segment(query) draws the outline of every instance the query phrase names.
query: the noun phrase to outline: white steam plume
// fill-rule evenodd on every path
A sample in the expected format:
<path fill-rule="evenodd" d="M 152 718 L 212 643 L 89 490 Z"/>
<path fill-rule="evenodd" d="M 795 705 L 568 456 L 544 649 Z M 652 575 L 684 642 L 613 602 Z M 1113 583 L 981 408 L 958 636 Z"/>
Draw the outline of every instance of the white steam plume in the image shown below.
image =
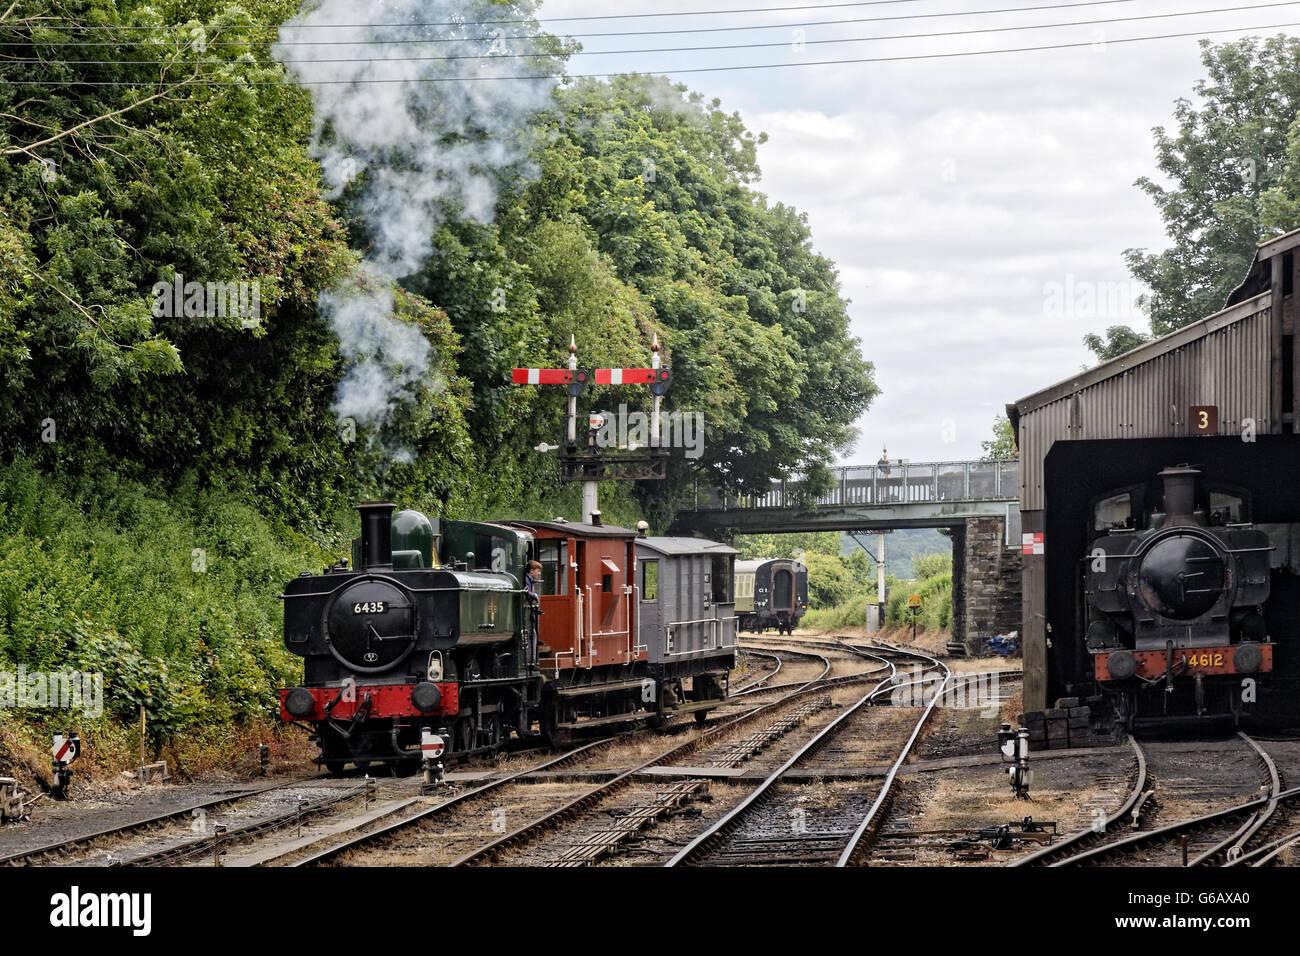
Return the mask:
<path fill-rule="evenodd" d="M 549 105 L 555 79 L 523 79 L 548 72 L 536 60 L 503 54 L 535 52 L 539 45 L 531 39 L 500 39 L 528 33 L 528 23 L 483 23 L 531 17 L 535 0 L 500 5 L 481 0 L 356 2 L 352 0 L 323 0 L 282 26 L 272 53 L 312 95 L 314 108 L 313 155 L 319 160 L 331 199 L 357 181 L 350 197 L 370 239 L 364 263 L 367 280 L 320 296 L 319 305 L 337 333 L 348 370 L 336 394 L 335 413 L 374 430 L 385 423 L 390 412 L 427 378 L 431 349 L 417 329 L 393 318 L 390 282 L 415 272 L 433 252 L 433 234 L 450 213 L 490 222 L 496 206 L 498 176 L 511 168 L 524 178 L 536 174 L 528 163 L 530 121 Z"/>

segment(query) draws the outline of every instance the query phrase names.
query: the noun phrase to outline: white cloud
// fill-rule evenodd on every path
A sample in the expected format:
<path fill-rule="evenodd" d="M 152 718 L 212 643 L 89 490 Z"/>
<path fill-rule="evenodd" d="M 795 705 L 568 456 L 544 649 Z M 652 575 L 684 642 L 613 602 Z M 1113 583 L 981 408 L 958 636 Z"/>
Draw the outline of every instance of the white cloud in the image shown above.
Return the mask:
<path fill-rule="evenodd" d="M 1202 70 L 1196 38 L 1123 44 L 1122 37 L 1280 23 L 1290 19 L 1284 10 L 952 38 L 809 46 L 803 54 L 778 50 L 577 58 L 570 72 L 640 69 L 669 74 L 742 114 L 749 128 L 769 134 L 759 153 L 763 192 L 808 214 L 815 247 L 838 265 L 854 328 L 884 390 L 864 419 L 853 460 L 874 460 L 881 445 L 912 460 L 974 457 L 1002 406 L 1068 376 L 1091 359 L 1080 338 L 1118 322 L 1145 324 L 1130 305 L 1137 291 L 1121 258 L 1124 248 L 1166 246 L 1161 220 L 1133 180 L 1156 173 L 1151 129 L 1171 122 L 1174 99 L 1190 96 Z M 1181 10 L 1172 0 L 984 17 L 942 0 L 924 8 L 962 14 L 950 19 L 808 28 L 807 39 L 1135 16 Z M 843 66 L 707 73 L 672 72 L 690 66 L 911 54 L 1093 41 L 1098 28 L 1110 43 L 1070 50 Z M 668 17 L 634 21 L 640 30 L 878 15 L 881 7 L 732 17 Z M 773 32 L 585 41 L 592 50 L 766 40 L 784 34 Z M 1048 292 L 1090 286 L 1102 306 L 1052 309 Z M 608 9 L 593 0 L 549 0 L 542 10 L 548 16 L 596 14 Z M 625 21 L 556 23 L 570 32 L 630 28 Z M 676 0 L 675 10 L 716 9 L 728 4 Z M 946 419 L 956 422 L 956 441 L 943 441 Z"/>

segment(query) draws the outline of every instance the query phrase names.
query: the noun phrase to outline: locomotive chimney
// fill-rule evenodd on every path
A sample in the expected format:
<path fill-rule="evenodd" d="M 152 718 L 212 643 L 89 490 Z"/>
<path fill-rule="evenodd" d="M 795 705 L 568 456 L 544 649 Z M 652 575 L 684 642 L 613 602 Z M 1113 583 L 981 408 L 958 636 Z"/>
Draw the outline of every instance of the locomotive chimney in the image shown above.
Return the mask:
<path fill-rule="evenodd" d="M 1163 482 L 1164 494 L 1165 526 L 1191 523 L 1195 505 L 1196 482 L 1201 473 L 1198 469 L 1183 465 L 1164 469 L 1159 475 Z"/>
<path fill-rule="evenodd" d="M 360 570 L 370 570 L 375 569 L 392 570 L 392 545 L 391 536 L 392 514 L 396 505 L 385 502 L 364 502 L 357 506 L 361 516 L 361 555 Z"/>

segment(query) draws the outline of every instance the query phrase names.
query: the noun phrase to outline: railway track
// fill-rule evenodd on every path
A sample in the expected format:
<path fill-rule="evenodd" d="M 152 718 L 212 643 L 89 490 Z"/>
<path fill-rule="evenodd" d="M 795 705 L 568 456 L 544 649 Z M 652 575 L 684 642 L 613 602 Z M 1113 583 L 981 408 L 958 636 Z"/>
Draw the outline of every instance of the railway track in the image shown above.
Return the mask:
<path fill-rule="evenodd" d="M 1134 782 L 1127 797 L 1118 810 L 1101 820 L 1096 827 L 1082 830 L 1066 836 L 1056 842 L 1013 860 L 1007 864 L 1012 867 L 1053 866 L 1105 841 L 1107 834 L 1112 834 L 1132 820 L 1147 795 L 1148 771 L 1145 751 L 1135 739 L 1131 738 L 1129 742 L 1134 754 Z"/>
<path fill-rule="evenodd" d="M 194 821 L 213 811 L 289 788 L 307 786 L 321 786 L 328 778 L 321 776 L 295 779 L 198 801 L 146 817 L 77 836 L 0 856 L 0 866 L 53 865 L 70 862 L 70 858 L 85 857 L 88 851 L 105 852 L 104 863 L 110 862 L 114 849 L 138 838 L 183 824 L 188 832 Z M 76 859 L 81 864 L 93 863 L 93 859 Z"/>
<path fill-rule="evenodd" d="M 766 778 L 748 796 L 669 860 L 667 866 L 692 865 L 826 865 L 845 866 L 863 859 L 892 796 L 898 772 L 938 702 L 949 675 L 948 669 L 935 659 L 913 651 L 868 645 L 874 652 L 923 661 L 941 670 L 939 674 L 897 684 L 897 663 L 889 661 L 889 675 L 866 692 Z M 816 813 L 815 826 L 810 826 L 807 810 L 799 805 L 806 784 L 787 784 L 785 778 L 792 768 L 810 763 L 844 733 L 855 726 L 880 698 L 904 687 L 937 682 L 938 686 L 911 726 L 911 730 L 875 796 L 866 807 L 860 794 L 829 812 Z"/>
<path fill-rule="evenodd" d="M 560 755 L 483 784 L 429 806 L 425 800 L 411 813 L 402 814 L 380 825 L 341 834 L 327 846 L 296 857 L 286 865 L 297 867 L 329 864 L 348 854 L 401 837 L 412 829 L 428 823 L 451 812 L 481 805 L 495 798 L 506 788 L 518 784 L 534 774 L 558 770 L 595 751 L 609 747 L 621 740 L 621 736 L 590 743 L 574 748 Z"/>
<path fill-rule="evenodd" d="M 183 833 L 163 845 L 119 856 L 111 852 L 100 861 L 112 866 L 215 865 L 309 865 L 329 862 L 339 855 L 418 824 L 430 817 L 470 805 L 528 777 L 560 770 L 580 758 L 646 731 L 635 731 L 625 735 L 593 741 L 487 783 L 430 807 L 428 799 L 417 796 L 380 801 L 374 791 L 374 781 L 367 779 L 367 786 L 297 801 L 279 811 L 261 815 L 244 824 L 205 829 L 198 837 Z M 205 812 L 290 786 L 313 784 L 324 777 L 296 780 L 198 803 L 116 828 L 108 828 L 78 839 L 39 847 L 0 860 L 16 866 L 26 861 L 66 860 L 78 846 L 101 847 L 108 840 L 116 846 L 162 824 L 188 822 L 199 811 Z M 821 666 L 823 675 L 830 667 L 822 655 L 803 655 Z M 657 734 L 693 729 L 691 724 L 662 728 Z M 311 831 L 305 839 L 301 837 L 305 826 Z M 780 669 L 780 656 L 772 655 Z M 518 749 L 516 756 L 532 752 Z M 337 821 L 351 813 L 353 819 Z M 355 809 L 364 800 L 364 809 Z"/>
<path fill-rule="evenodd" d="M 808 680 L 798 680 L 764 686 L 761 681 L 752 686 L 733 692 L 730 696 L 730 700 L 759 694 L 780 693 L 802 687 L 812 682 L 826 679 L 833 668 L 832 662 L 826 656 L 816 653 L 780 648 L 773 654 L 780 662 L 795 658 L 821 665 L 822 669 L 818 675 Z M 768 678 L 775 676 L 775 671 Z"/>
<path fill-rule="evenodd" d="M 1140 745 L 1132 743 L 1138 756 L 1137 782 L 1122 808 L 1106 821 L 1104 831 L 1079 833 L 1018 860 L 1011 865 L 1087 866 L 1160 865 L 1188 866 L 1261 865 L 1274 861 L 1278 855 L 1300 840 L 1300 833 L 1292 833 L 1248 851 L 1249 843 L 1276 821 L 1283 806 L 1300 806 L 1300 788 L 1284 789 L 1273 758 L 1254 740 L 1245 734 L 1237 735 L 1251 749 L 1264 776 L 1263 795 L 1229 807 L 1216 809 L 1148 830 L 1139 831 L 1110 840 L 1106 836 L 1119 829 L 1125 819 L 1134 819 L 1152 790 L 1145 790 L 1146 764 Z"/>
<path fill-rule="evenodd" d="M 89 851 L 108 854 L 100 861 L 108 865 L 327 865 L 353 853 L 391 841 L 455 810 L 483 803 L 507 788 L 558 774 L 581 759 L 630 735 L 591 742 L 433 804 L 419 796 L 379 801 L 371 779 L 364 785 L 289 801 L 290 805 L 261 815 L 242 808 L 243 822 L 203 831 L 197 837 L 187 830 L 171 834 L 162 842 L 147 837 L 151 830 L 191 823 L 196 815 L 292 787 L 310 787 L 329 780 L 325 777 L 303 778 L 196 802 L 154 816 L 0 857 L 0 865 L 82 861 Z M 701 752 L 729 735 L 742 734 L 767 717 L 775 718 L 771 724 L 751 733 L 711 759 L 716 767 L 736 766 L 772 744 L 828 703 L 824 692 L 874 679 L 873 693 L 889 689 L 903 660 L 934 660 L 901 648 L 818 641 L 815 651 L 784 647 L 752 652 L 773 658 L 777 667 L 732 696 L 779 694 L 775 701 L 751 704 L 744 712 L 722 719 L 696 736 L 621 773 L 609 770 L 610 778 L 537 819 L 456 860 L 460 866 L 495 858 L 508 847 L 517 847 L 634 782 L 650 768 Z M 673 782 L 646 806 L 634 809 L 604 839 L 554 860 L 557 865 L 582 865 L 619 846 L 629 834 L 707 791 L 707 780 Z M 807 681 L 765 686 L 791 658 L 816 665 L 818 675 Z M 832 675 L 834 656 L 877 665 L 864 673 Z M 137 851 L 122 853 L 117 848 L 133 843 Z M 903 753 L 890 775 L 891 786 Z M 365 812 L 354 810 L 364 800 Z M 821 653 L 828 647 L 838 654 Z"/>
<path fill-rule="evenodd" d="M 783 665 L 782 658 L 777 654 L 761 651 L 751 648 L 745 648 L 743 652 L 749 657 L 762 658 L 772 662 L 771 669 L 745 680 L 737 687 L 733 689 L 732 696 L 754 689 L 772 680 L 780 671 Z"/>
<path fill-rule="evenodd" d="M 1227 867 L 1238 866 L 1263 867 L 1278 863 L 1282 854 L 1300 847 L 1300 831 L 1293 831 L 1244 853 L 1239 857 L 1224 864 Z"/>
<path fill-rule="evenodd" d="M 114 859 L 109 866 L 146 866 L 150 867 L 199 863 L 221 867 L 223 856 L 236 846 L 263 838 L 282 830 L 294 827 L 301 833 L 302 825 L 329 816 L 360 801 L 367 807 L 377 798 L 372 778 L 367 784 L 309 802 L 301 801 L 297 806 L 234 828 L 215 827 L 212 832 L 191 840 L 125 859 Z"/>
<path fill-rule="evenodd" d="M 457 859 L 453 865 L 466 866 L 489 864 L 507 853 L 520 853 L 548 834 L 579 820 L 606 802 L 632 790 L 652 767 L 669 765 L 678 760 L 699 754 L 706 746 L 745 729 L 797 701 L 804 701 L 790 713 L 781 715 L 770 724 L 727 747 L 711 761 L 717 767 L 737 766 L 787 733 L 824 704 L 818 699 L 802 700 L 835 687 L 873 679 L 883 671 L 894 668 L 877 657 L 882 665 L 866 673 L 811 680 L 774 701 L 760 706 L 693 739 L 657 755 L 583 793 L 559 807 Z M 610 824 L 598 826 L 585 838 L 564 848 L 557 856 L 542 861 L 547 865 L 570 866 L 588 865 L 609 854 L 660 817 L 673 813 L 677 808 L 707 794 L 707 780 L 689 779 L 661 787 L 645 786 L 646 794 L 634 794 L 633 804 L 620 807 Z M 871 654 L 859 653 L 858 657 L 873 658 Z"/>
<path fill-rule="evenodd" d="M 329 846 L 293 860 L 288 866 L 330 865 L 350 854 L 367 852 L 384 844 L 404 840 L 408 834 L 424 825 L 435 825 L 453 812 L 483 805 L 500 797 L 502 791 L 511 785 L 528 786 L 530 781 L 541 774 L 557 771 L 600 748 L 608 747 L 634 735 L 630 734 L 590 743 L 555 758 L 482 785 L 464 793 L 389 821 L 382 826 L 344 835 Z M 752 706 L 745 713 L 707 728 L 691 739 L 675 746 L 661 756 L 688 751 L 722 733 L 724 728 L 735 727 L 753 719 L 754 715 L 777 706 L 793 694 L 788 695 L 770 704 Z M 610 774 L 614 778 L 583 793 L 584 798 L 618 783 L 626 774 Z M 656 762 L 654 758 L 640 766 Z"/>

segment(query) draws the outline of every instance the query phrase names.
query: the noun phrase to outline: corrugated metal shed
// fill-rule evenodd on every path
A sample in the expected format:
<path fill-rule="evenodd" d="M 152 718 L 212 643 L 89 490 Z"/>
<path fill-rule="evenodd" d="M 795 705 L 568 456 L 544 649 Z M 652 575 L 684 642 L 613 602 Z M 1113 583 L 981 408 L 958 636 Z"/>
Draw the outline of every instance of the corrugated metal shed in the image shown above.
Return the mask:
<path fill-rule="evenodd" d="M 1038 710 L 1047 705 L 1047 649 L 1044 562 L 1052 544 L 1044 541 L 1044 464 L 1052 445 L 1060 440 L 1186 438 L 1208 434 L 1240 436 L 1251 419 L 1256 435 L 1294 433 L 1300 429 L 1300 289 L 1295 250 L 1300 244 L 1300 229 L 1260 244 L 1247 276 L 1220 312 L 1006 406 L 1020 448 L 1020 506 L 1024 544 L 1022 571 L 1022 612 L 1026 710 Z M 1192 406 L 1214 406 L 1218 423 L 1212 430 L 1192 432 Z"/>
<path fill-rule="evenodd" d="M 1271 417 L 1272 310 L 1269 295 L 1265 292 L 1014 403 L 1021 464 L 1021 511 L 1042 509 L 1042 464 L 1052 444 L 1057 440 L 1165 437 L 1185 437 L 1188 433 L 1188 408 L 1198 405 L 1216 405 L 1219 410 L 1217 435 L 1241 434 L 1244 419 L 1253 419 L 1258 433 L 1271 433 L 1277 424 Z"/>

